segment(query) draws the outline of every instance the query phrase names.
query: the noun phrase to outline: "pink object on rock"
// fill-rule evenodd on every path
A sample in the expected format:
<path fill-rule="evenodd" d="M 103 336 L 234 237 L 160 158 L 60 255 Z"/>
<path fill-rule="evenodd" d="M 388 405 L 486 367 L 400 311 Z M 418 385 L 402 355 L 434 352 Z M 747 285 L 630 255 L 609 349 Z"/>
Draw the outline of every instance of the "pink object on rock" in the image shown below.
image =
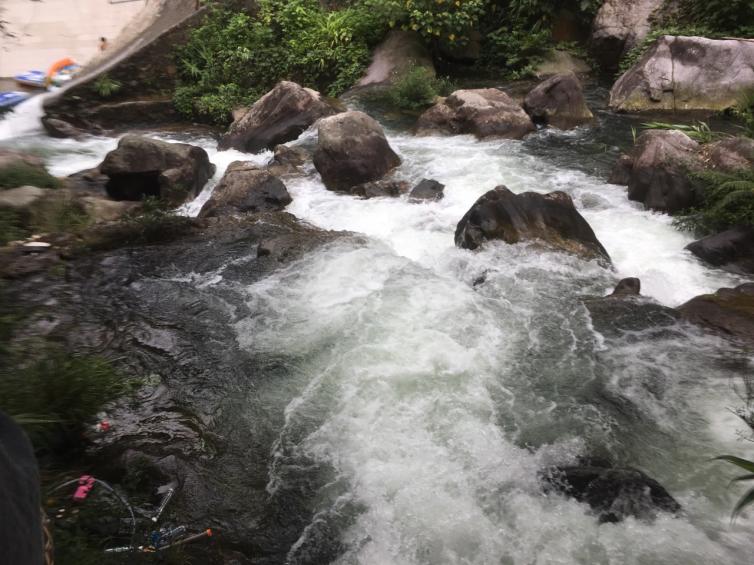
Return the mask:
<path fill-rule="evenodd" d="M 78 486 L 73 496 L 73 500 L 77 502 L 81 502 L 85 500 L 93 487 L 95 483 L 94 477 L 89 475 L 84 475 L 79 478 Z"/>

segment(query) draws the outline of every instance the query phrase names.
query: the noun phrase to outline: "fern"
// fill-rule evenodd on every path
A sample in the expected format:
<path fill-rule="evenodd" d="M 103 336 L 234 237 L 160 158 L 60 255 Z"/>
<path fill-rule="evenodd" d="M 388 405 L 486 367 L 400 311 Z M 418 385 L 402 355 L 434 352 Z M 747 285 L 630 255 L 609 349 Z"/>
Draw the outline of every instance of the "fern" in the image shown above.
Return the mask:
<path fill-rule="evenodd" d="M 754 226 L 754 170 L 743 170 L 735 173 L 726 173 L 715 171 L 705 171 L 692 174 L 692 179 L 700 193 L 702 204 L 697 208 L 686 211 L 675 219 L 674 223 L 679 229 L 704 233 L 712 233 L 721 231 L 737 225 L 743 225 Z"/>

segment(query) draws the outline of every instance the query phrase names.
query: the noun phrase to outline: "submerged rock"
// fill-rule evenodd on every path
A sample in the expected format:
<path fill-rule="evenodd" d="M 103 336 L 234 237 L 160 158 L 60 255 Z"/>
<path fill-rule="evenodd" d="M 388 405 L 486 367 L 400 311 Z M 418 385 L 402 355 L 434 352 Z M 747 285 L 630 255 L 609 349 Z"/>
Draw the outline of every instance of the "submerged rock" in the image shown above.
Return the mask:
<path fill-rule="evenodd" d="M 607 462 L 595 461 L 586 461 L 584 465 L 562 466 L 549 469 L 543 476 L 546 489 L 559 492 L 589 505 L 598 516 L 600 522 L 618 522 L 628 517 L 643 519 L 653 519 L 659 511 L 674 513 L 681 511 L 681 506 L 662 485 L 639 470 L 629 467 L 612 467 Z"/>
<path fill-rule="evenodd" d="M 421 135 L 435 133 L 460 134 L 472 134 L 480 138 L 494 137 L 518 139 L 535 130 L 535 126 L 522 107 L 504 92 L 494 88 L 463 90 L 456 91 L 442 101 L 436 104 L 421 115 L 416 126 L 417 133 Z"/>
<path fill-rule="evenodd" d="M 738 226 L 717 234 L 711 235 L 691 243 L 685 247 L 702 260 L 711 265 L 739 274 L 754 274 L 754 227 L 748 226 Z"/>
<path fill-rule="evenodd" d="M 616 297 L 625 296 L 639 296 L 641 292 L 641 280 L 635 277 L 621 279 L 613 291 L 610 296 Z"/>
<path fill-rule="evenodd" d="M 324 100 L 318 92 L 289 81 L 282 81 L 261 98 L 237 120 L 231 125 L 227 133 L 222 136 L 219 143 L 219 149 L 231 149 L 252 153 L 256 153 L 296 139 L 320 118 L 335 114 L 338 110 L 330 103 Z"/>
<path fill-rule="evenodd" d="M 682 132 L 675 130 L 649 130 L 640 135 L 635 148 L 633 161 L 628 176 L 628 199 L 643 203 L 646 208 L 669 213 L 673 213 L 691 207 L 696 203 L 697 197 L 688 174 L 689 170 L 699 170 L 702 166 L 698 153 L 699 144 Z"/>
<path fill-rule="evenodd" d="M 280 211 L 293 201 L 283 182 L 267 170 L 261 169 L 250 162 L 236 161 L 230 164 L 225 174 L 214 189 L 209 199 L 202 207 L 199 216 L 203 217 L 222 216 L 237 213 L 254 213 L 266 211 Z"/>
<path fill-rule="evenodd" d="M 741 39 L 709 39 L 702 37 L 662 36 L 635 65 L 620 77 L 610 92 L 610 107 L 619 111 L 645 111 L 722 110 L 735 106 L 740 97 L 749 90 L 754 89 L 754 42 Z"/>
<path fill-rule="evenodd" d="M 488 240 L 499 239 L 511 244 L 529 240 L 539 240 L 555 248 L 589 258 L 597 258 L 609 260 L 609 256 L 589 225 L 576 209 L 571 198 L 566 193 L 558 191 L 544 195 L 532 192 L 526 192 L 518 195 L 501 185 L 479 198 L 458 224 L 455 234 L 455 242 L 458 247 L 469 249 L 476 249 Z"/>
<path fill-rule="evenodd" d="M 617 71 L 621 59 L 630 50 L 637 45 L 647 36 L 651 29 L 651 17 L 658 9 L 664 5 L 666 0 L 606 0 L 600 7 L 594 20 L 590 44 L 590 52 L 603 69 L 609 71 Z"/>
<path fill-rule="evenodd" d="M 178 206 L 195 197 L 214 173 L 215 169 L 204 149 L 184 143 L 171 143 L 135 135 L 127 135 L 120 140 L 117 148 L 108 154 L 98 168 L 108 179 L 106 187 L 108 195 L 117 200 L 128 200 L 139 201 L 147 197 L 156 197 L 172 206 Z"/>
<path fill-rule="evenodd" d="M 313 159 L 315 167 L 320 174 L 325 185 L 330 190 L 347 191 L 360 184 L 378 180 L 402 162 L 390 146 L 379 123 L 365 113 L 357 111 L 349 111 L 322 119 L 318 123 L 318 143 Z"/>
<path fill-rule="evenodd" d="M 435 180 L 429 179 L 423 179 L 410 191 L 410 199 L 417 201 L 436 201 L 441 200 L 444 196 L 444 192 L 445 185 Z"/>
<path fill-rule="evenodd" d="M 356 196 L 360 196 L 364 198 L 385 197 L 397 197 L 408 191 L 409 185 L 406 181 L 384 179 L 361 184 L 351 188 L 349 192 Z"/>
<path fill-rule="evenodd" d="M 277 176 L 290 175 L 300 173 L 303 167 L 311 158 L 311 154 L 307 151 L 299 147 L 289 147 L 285 145 L 279 145 L 274 148 L 274 153 L 273 157 L 269 162 L 266 167 L 271 173 Z"/>
<path fill-rule="evenodd" d="M 691 322 L 705 327 L 726 336 L 731 337 L 750 346 L 754 346 L 754 283 L 746 283 L 734 288 L 722 288 L 713 294 L 701 295 L 694 298 L 679 307 L 678 310 L 683 318 Z"/>
<path fill-rule="evenodd" d="M 546 80 L 534 88 L 526 97 L 524 103 L 524 109 L 529 115 L 534 123 L 552 126 L 561 129 L 568 129 L 590 122 L 594 117 L 586 104 L 581 84 L 574 73 L 557 74 Z"/>

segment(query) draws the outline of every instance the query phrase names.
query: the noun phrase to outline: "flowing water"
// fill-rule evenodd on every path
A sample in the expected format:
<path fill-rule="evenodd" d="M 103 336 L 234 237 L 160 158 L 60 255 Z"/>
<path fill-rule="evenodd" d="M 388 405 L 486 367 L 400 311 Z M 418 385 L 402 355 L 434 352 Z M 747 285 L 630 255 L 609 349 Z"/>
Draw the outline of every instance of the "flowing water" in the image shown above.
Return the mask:
<path fill-rule="evenodd" d="M 599 126 L 567 132 L 540 132 L 523 141 L 478 141 L 470 137 L 414 137 L 398 129 L 389 132 L 390 142 L 404 160 L 397 174 L 411 181 L 432 177 L 447 185 L 442 202 L 415 204 L 406 198 L 362 200 L 326 190 L 313 170 L 286 182 L 294 200 L 287 211 L 318 227 L 363 233 L 367 240 L 334 242 L 252 285 L 232 289 L 248 307 L 232 323 L 239 345 L 253 355 L 284 357 L 289 373 L 281 378 L 284 412 L 270 449 L 267 497 L 313 489 L 309 516 L 285 558 L 290 563 L 437 564 L 749 564 L 754 519 L 745 516 L 732 525 L 728 517 L 740 489 L 725 489 L 731 474 L 707 459 L 723 452 L 744 453 L 749 446 L 737 437 L 742 425 L 727 408 L 741 405 L 731 386 L 754 362 L 725 342 L 682 324 L 670 331 L 604 331 L 594 325 L 580 298 L 606 294 L 621 277 L 639 276 L 644 294 L 673 307 L 696 295 L 742 282 L 732 275 L 705 267 L 683 248 L 692 238 L 675 230 L 667 216 L 648 212 L 627 200 L 624 188 L 605 183 L 606 171 L 630 136 L 628 121 L 602 111 Z M 479 196 L 500 183 L 515 191 L 567 191 L 614 260 L 614 269 L 530 245 L 489 244 L 480 253 L 456 249 L 452 238 L 457 222 Z M 601 525 L 585 505 L 542 490 L 538 474 L 547 465 L 572 463 L 585 454 L 607 455 L 621 464 L 639 467 L 665 486 L 685 508 L 681 516 L 660 515 L 653 523 L 633 519 Z M 27 104 L 0 125 L 0 139 L 46 154 L 52 173 L 63 175 L 96 165 L 117 142 L 104 137 L 78 141 L 45 139 L 29 122 L 38 116 Z M 195 214 L 231 160 L 246 159 L 263 164 L 270 156 L 218 151 L 213 139 L 182 137 L 205 148 L 219 169 L 203 194 L 183 212 Z M 219 276 L 196 283 L 208 286 L 227 284 Z M 315 135 L 310 131 L 294 144 L 311 144 Z"/>

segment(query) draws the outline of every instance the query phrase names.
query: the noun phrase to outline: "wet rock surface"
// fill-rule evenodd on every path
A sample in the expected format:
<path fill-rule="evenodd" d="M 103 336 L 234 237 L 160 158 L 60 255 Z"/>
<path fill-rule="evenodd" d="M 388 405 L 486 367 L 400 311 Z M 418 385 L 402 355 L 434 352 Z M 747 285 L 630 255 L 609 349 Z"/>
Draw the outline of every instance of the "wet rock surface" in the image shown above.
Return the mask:
<path fill-rule="evenodd" d="M 117 148 L 109 153 L 98 167 L 100 172 L 108 177 L 106 188 L 108 195 L 117 200 L 128 200 L 139 201 L 147 197 L 156 197 L 170 205 L 177 206 L 196 196 L 214 173 L 215 169 L 204 149 L 184 143 L 171 143 L 135 135 L 128 135 L 120 139 Z"/>
<path fill-rule="evenodd" d="M 363 112 L 351 111 L 322 119 L 318 123 L 318 143 L 313 159 L 315 166 L 328 190 L 347 191 L 358 185 L 380 179 L 402 162 L 390 146 L 382 128 L 378 122 Z"/>
<path fill-rule="evenodd" d="M 349 192 L 354 195 L 365 198 L 386 197 L 397 197 L 409 191 L 409 185 L 406 181 L 383 179 L 384 180 L 375 181 L 361 184 L 351 188 Z"/>
<path fill-rule="evenodd" d="M 256 153 L 295 139 L 319 119 L 334 114 L 338 111 L 331 103 L 324 100 L 318 92 L 288 81 L 282 81 L 256 102 L 253 106 L 231 125 L 227 133 L 220 139 L 219 146 L 220 150 L 231 149 L 252 153 Z"/>
<path fill-rule="evenodd" d="M 723 288 L 714 293 L 695 297 L 678 308 L 681 315 L 684 319 L 720 334 L 734 339 L 750 346 L 754 345 L 754 283 L 746 283 L 734 288 Z"/>
<path fill-rule="evenodd" d="M 590 122 L 594 117 L 586 103 L 581 83 L 574 73 L 567 73 L 553 76 L 535 87 L 526 97 L 524 103 L 524 109 L 529 115 L 534 123 L 552 126 L 561 129 L 569 129 Z"/>
<path fill-rule="evenodd" d="M 587 460 L 581 465 L 554 467 L 543 475 L 546 490 L 553 490 L 574 498 L 589 505 L 599 518 L 600 522 L 618 522 L 628 517 L 643 519 L 653 519 L 659 512 L 678 513 L 682 508 L 662 485 L 641 471 L 630 467 L 613 467 L 607 461 Z"/>
<path fill-rule="evenodd" d="M 609 255 L 597 238 L 590 226 L 578 212 L 569 196 L 562 192 L 554 192 L 544 195 L 532 192 L 515 194 L 505 187 L 501 185 L 483 195 L 459 222 L 455 234 L 455 241 L 457 246 L 468 249 L 476 249 L 488 240 L 498 239 L 512 244 L 529 240 L 538 240 L 552 247 L 588 258 L 598 258 L 609 261 Z"/>
<path fill-rule="evenodd" d="M 423 179 L 410 191 L 410 199 L 417 201 L 440 201 L 444 196 L 444 191 L 445 185 L 435 180 L 429 179 Z"/>
<path fill-rule="evenodd" d="M 145 489 L 173 479 L 181 486 L 164 519 L 200 530 L 210 527 L 220 532 L 220 552 L 233 550 L 254 558 L 254 563 L 280 563 L 311 520 L 314 486 L 291 479 L 291 486 L 268 492 L 270 458 L 278 431 L 283 425 L 284 406 L 299 386 L 280 356 L 251 354 L 239 345 L 234 327 L 237 321 L 254 314 L 251 304 L 247 304 L 244 289 L 318 247 L 353 238 L 348 234 L 325 232 L 302 224 L 289 214 L 276 212 L 240 218 L 203 219 L 188 236 L 167 244 L 129 248 L 84 256 L 66 263 L 65 275 L 55 271 L 16 280 L 8 292 L 36 312 L 28 322 L 30 328 L 43 328 L 47 338 L 64 344 L 69 351 L 95 353 L 115 360 L 121 370 L 144 381 L 134 397 L 125 399 L 107 412 L 112 431 L 94 438 L 89 453 L 92 473 L 116 483 L 138 468 L 155 478 Z M 222 284 L 201 284 L 222 277 Z M 187 550 L 202 553 L 201 543 Z M 223 563 L 217 554 L 206 562 Z"/>
<path fill-rule="evenodd" d="M 738 226 L 717 234 L 711 235 L 691 243 L 685 247 L 702 260 L 711 265 L 722 268 L 728 271 L 740 274 L 754 274 L 754 228 L 749 226 Z"/>
<path fill-rule="evenodd" d="M 526 134 L 535 130 L 535 126 L 522 107 L 503 91 L 494 88 L 459 90 L 454 92 L 443 101 L 436 104 L 421 115 L 415 129 L 420 136 L 434 133 L 461 134 L 472 134 L 479 138 L 496 137 L 514 139 L 522 139 Z"/>
<path fill-rule="evenodd" d="M 232 214 L 252 213 L 282 210 L 293 201 L 284 183 L 278 178 L 265 169 L 261 169 L 249 162 L 235 161 L 229 165 L 225 174 L 214 189 L 209 199 L 200 210 L 200 217 L 224 216 Z"/>

